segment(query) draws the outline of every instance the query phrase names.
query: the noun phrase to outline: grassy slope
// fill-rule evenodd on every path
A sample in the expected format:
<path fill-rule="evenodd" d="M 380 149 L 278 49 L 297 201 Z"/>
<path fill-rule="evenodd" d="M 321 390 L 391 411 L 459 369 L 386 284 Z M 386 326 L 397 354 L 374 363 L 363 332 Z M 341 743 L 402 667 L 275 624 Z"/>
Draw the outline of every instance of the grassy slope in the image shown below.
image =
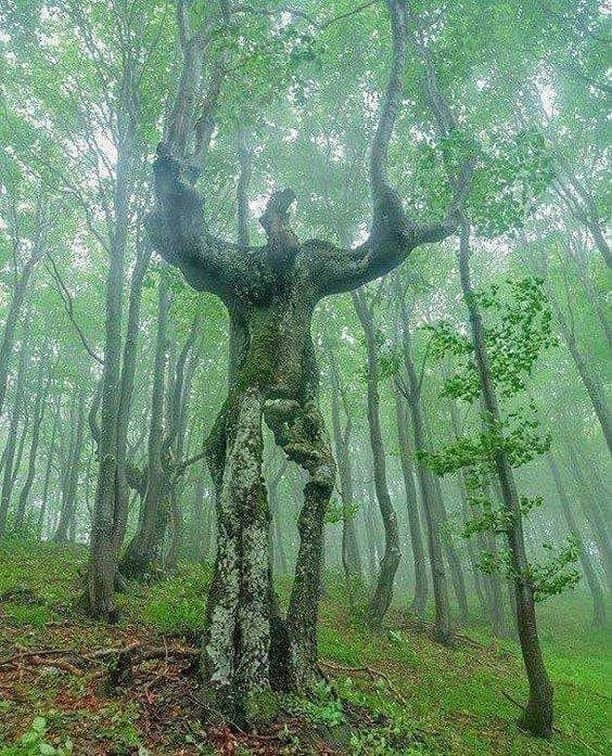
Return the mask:
<path fill-rule="evenodd" d="M 296 700 L 289 705 L 293 715 L 282 743 L 287 753 L 327 747 L 329 752 L 365 754 L 418 753 L 459 754 L 585 754 L 610 752 L 610 633 L 589 631 L 584 625 L 589 603 L 578 595 L 555 599 L 541 609 L 541 627 L 547 662 L 555 687 L 557 724 L 561 732 L 549 743 L 538 742 L 516 731 L 517 708 L 503 697 L 502 690 L 522 702 L 526 688 L 516 645 L 511 642 L 497 643 L 476 627 L 466 632 L 471 637 L 450 651 L 431 642 L 426 632 L 413 627 L 403 627 L 399 614 L 389 620 L 391 628 L 376 636 L 365 630 L 358 620 L 349 621 L 342 595 L 330 591 L 323 602 L 320 654 L 328 665 L 323 667 L 343 701 L 341 705 L 324 688 L 313 706 Z M 197 724 L 196 679 L 187 677 L 176 659 L 142 668 L 130 687 L 107 692 L 96 670 L 59 669 L 45 659 L 0 669 L 0 744 L 13 743 L 29 729 L 36 714 L 46 718 L 46 735 L 31 734 L 33 740 L 60 746 L 71 737 L 75 754 L 137 753 L 140 745 L 155 754 L 203 753 L 196 744 L 207 738 L 230 754 L 246 747 L 261 753 L 281 752 L 280 741 L 253 740 L 233 741 L 228 733 L 201 733 Z M 46 545 L 0 544 L 0 595 L 18 588 L 13 600 L 0 603 L 0 658 L 28 649 L 63 647 L 88 651 L 140 641 L 155 644 L 185 643 L 198 627 L 203 615 L 206 570 L 191 567 L 178 577 L 166 580 L 149 589 L 136 589 L 124 601 L 123 621 L 112 630 L 74 616 L 72 603 L 82 583 L 83 551 Z M 319 738 L 305 739 L 297 721 L 306 718 L 327 732 L 326 747 Z M 344 721 L 356 710 L 363 728 L 351 739 Z M 6 745 L 0 752 L 3 756 L 41 752 Z"/>

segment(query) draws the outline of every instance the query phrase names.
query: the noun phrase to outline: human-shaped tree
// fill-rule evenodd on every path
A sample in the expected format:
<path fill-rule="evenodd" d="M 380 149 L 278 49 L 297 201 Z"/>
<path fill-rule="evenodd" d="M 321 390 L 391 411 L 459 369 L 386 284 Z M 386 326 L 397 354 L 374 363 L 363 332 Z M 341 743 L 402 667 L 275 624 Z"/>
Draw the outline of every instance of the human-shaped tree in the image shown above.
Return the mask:
<path fill-rule="evenodd" d="M 260 221 L 267 237 L 266 245 L 255 247 L 236 245 L 214 235 L 205 224 L 202 200 L 191 184 L 188 162 L 178 158 L 172 139 L 160 143 L 154 168 L 156 206 L 148 224 L 155 248 L 168 262 L 180 268 L 189 284 L 198 290 L 215 293 L 229 309 L 231 338 L 229 393 L 209 438 L 207 455 L 216 491 L 217 524 L 217 560 L 208 609 L 209 627 L 203 653 L 204 674 L 216 696 L 216 705 L 237 720 L 247 717 L 253 697 L 272 688 L 302 690 L 317 676 L 317 623 L 325 513 L 335 480 L 335 465 L 325 425 L 319 407 L 319 377 L 311 330 L 312 314 L 321 298 L 356 288 L 393 270 L 419 245 L 440 241 L 453 233 L 469 180 L 469 166 L 456 178 L 454 199 L 443 222 L 421 226 L 408 217 L 387 178 L 387 150 L 400 104 L 407 45 L 406 6 L 404 0 L 387 0 L 393 40 L 392 65 L 371 150 L 370 171 L 373 213 L 369 238 L 351 250 L 317 239 L 300 241 L 290 226 L 287 212 L 296 196 L 288 189 L 273 194 Z M 308 473 L 299 521 L 300 546 L 286 621 L 281 619 L 274 599 L 267 545 L 269 514 L 262 471 L 262 423 L 264 419 L 287 456 Z"/>

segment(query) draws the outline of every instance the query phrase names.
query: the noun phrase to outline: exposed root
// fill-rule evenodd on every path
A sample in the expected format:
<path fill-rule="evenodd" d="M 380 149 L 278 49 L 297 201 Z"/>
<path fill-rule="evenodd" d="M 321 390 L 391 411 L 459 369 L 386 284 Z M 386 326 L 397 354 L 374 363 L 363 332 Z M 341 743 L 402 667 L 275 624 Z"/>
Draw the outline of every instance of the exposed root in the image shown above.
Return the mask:
<path fill-rule="evenodd" d="M 357 673 L 363 673 L 367 674 L 374 679 L 379 678 L 385 681 L 390 691 L 396 698 L 400 702 L 404 705 L 407 705 L 407 700 L 393 685 L 390 679 L 385 673 L 368 666 L 363 666 L 353 667 L 336 664 L 320 660 L 319 664 L 335 671 Z"/>

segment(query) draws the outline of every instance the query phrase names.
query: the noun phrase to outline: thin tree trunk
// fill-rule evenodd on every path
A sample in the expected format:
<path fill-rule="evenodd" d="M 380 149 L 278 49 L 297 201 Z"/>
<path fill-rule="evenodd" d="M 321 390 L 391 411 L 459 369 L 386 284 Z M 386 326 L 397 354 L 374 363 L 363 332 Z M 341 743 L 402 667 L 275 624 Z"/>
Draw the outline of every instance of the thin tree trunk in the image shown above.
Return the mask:
<path fill-rule="evenodd" d="M 568 445 L 570 464 L 570 471 L 578 489 L 578 499 L 586 519 L 590 526 L 598 549 L 607 584 L 608 593 L 612 594 L 612 549 L 606 523 L 591 495 L 591 490 L 583 475 L 573 445 Z"/>
<path fill-rule="evenodd" d="M 415 590 L 413 599 L 410 605 L 410 611 L 423 617 L 426 606 L 429 587 L 427 573 L 425 552 L 424 548 L 413 467 L 408 430 L 408 413 L 406 403 L 395 383 L 393 388 L 395 401 L 396 418 L 398 433 L 400 458 L 406 499 L 407 512 L 413 557 L 415 580 Z"/>
<path fill-rule="evenodd" d="M 437 500 L 441 516 L 440 527 L 443 546 L 449 567 L 452 582 L 455 595 L 457 599 L 460 617 L 465 624 L 468 620 L 469 612 L 464 575 L 460 557 L 451 532 L 445 501 L 439 478 L 435 475 L 433 479 L 435 495 Z"/>
<path fill-rule="evenodd" d="M 101 417 L 98 450 L 99 466 L 90 540 L 90 567 L 88 577 L 88 590 L 89 610 L 92 616 L 112 622 L 117 620 L 117 610 L 114 595 L 117 564 L 115 516 L 118 503 L 118 467 L 117 448 L 121 379 L 121 353 L 124 300 L 124 278 L 128 228 L 130 217 L 130 198 L 133 186 L 133 162 L 135 155 L 135 139 L 128 103 L 120 103 L 119 119 L 122 129 L 118 150 L 114 197 L 114 217 L 110 237 L 109 264 L 106 281 L 105 310 L 104 362 L 101 392 Z M 125 95 L 130 91 L 126 84 Z"/>
<path fill-rule="evenodd" d="M 553 456 L 548 454 L 548 463 L 559 497 L 563 514 L 569 530 L 575 541 L 579 550 L 580 560 L 593 602 L 593 626 L 598 627 L 604 627 L 606 622 L 605 603 L 602 589 L 586 549 L 573 513 L 569 499 L 562 483 L 560 473 L 556 461 Z"/>
<path fill-rule="evenodd" d="M 29 326 L 29 319 L 27 319 L 24 327 L 15 386 L 14 396 L 11 419 L 6 442 L 3 482 L 0 492 L 0 536 L 5 535 L 7 528 L 7 521 L 13 485 L 14 464 L 19 424 L 23 411 L 23 406 L 25 393 L 26 373 L 30 357 Z"/>
<path fill-rule="evenodd" d="M 332 349 L 328 346 L 327 353 L 331 376 L 331 385 L 332 425 L 335 455 L 338 468 L 342 506 L 342 561 L 351 603 L 354 602 L 355 594 L 363 584 L 363 573 L 355 525 L 354 508 L 353 478 L 351 461 L 350 442 L 352 427 L 352 422 L 344 396 L 337 364 Z M 346 418 L 344 431 L 341 422 L 341 403 L 344 403 Z"/>
<path fill-rule="evenodd" d="M 164 269 L 160 278 L 158 296 L 158 316 L 151 405 L 151 415 L 149 431 L 146 484 L 137 530 L 127 547 L 121 563 L 121 573 L 126 577 L 143 578 L 150 570 L 152 565 L 160 563 L 161 555 L 160 551 L 169 515 L 169 497 L 170 493 L 167 477 L 162 465 L 164 401 L 164 392 L 166 371 L 167 339 L 169 312 L 168 274 Z"/>
<path fill-rule="evenodd" d="M 537 629 L 533 586 L 529 578 L 529 564 L 526 555 L 523 532 L 521 506 L 512 469 L 506 452 L 501 446 L 494 450 L 494 459 L 504 504 L 512 519 L 507 535 L 514 575 L 517 611 L 517 623 L 523 659 L 529 684 L 529 697 L 520 724 L 535 735 L 548 738 L 552 733 L 553 709 L 553 689 L 544 664 Z M 469 240 L 469 226 L 464 221 L 461 229 L 459 261 L 461 284 L 465 302 L 468 308 L 470 326 L 484 405 L 487 412 L 488 424 L 492 429 L 499 426 L 501 418 L 485 345 L 484 327 L 471 281 L 469 262 L 470 251 Z"/>
<path fill-rule="evenodd" d="M 6 396 L 7 384 L 17 325 L 19 321 L 30 279 L 38 263 L 43 255 L 43 248 L 42 237 L 39 236 L 32 253 L 16 280 L 6 318 L 2 339 L 0 343 L 0 417 L 2 413 Z"/>
<path fill-rule="evenodd" d="M 132 403 L 138 351 L 138 343 L 142 290 L 145 276 L 148 269 L 152 250 L 147 240 L 141 240 L 138 245 L 136 263 L 131 277 L 128 308 L 127 326 L 123 354 L 117 424 L 117 483 L 116 494 L 117 498 L 114 515 L 113 548 L 117 558 L 121 550 L 125 536 L 130 492 L 127 477 L 127 451 L 128 429 Z"/>
<path fill-rule="evenodd" d="M 61 401 L 61 396 L 58 395 L 49 445 L 47 449 L 47 462 L 42 492 L 42 501 L 37 524 L 37 532 L 39 540 L 42 540 L 49 492 L 49 487 L 53 465 L 53 457 L 58 429 L 60 423 Z"/>
<path fill-rule="evenodd" d="M 86 419 L 85 406 L 85 391 L 81 390 L 76 411 L 76 430 L 67 466 L 68 470 L 62 500 L 59 522 L 53 540 L 58 543 L 65 543 L 71 540 L 70 534 L 75 520 L 77 490 L 82 452 L 84 431 Z"/>
<path fill-rule="evenodd" d="M 51 377 L 43 386 L 44 371 L 47 366 L 46 355 L 46 350 L 43 350 L 40 360 L 37 382 L 36 398 L 33 413 L 32 435 L 29 453 L 27 475 L 19 499 L 13 526 L 16 532 L 22 531 L 24 525 L 28 499 L 35 475 L 41 425 L 43 421 Z"/>
<path fill-rule="evenodd" d="M 371 312 L 362 293 L 353 292 L 353 303 L 365 334 L 367 354 L 367 413 L 374 472 L 374 483 L 385 532 L 385 547 L 375 590 L 368 607 L 368 620 L 373 627 L 381 627 L 385 615 L 392 601 L 395 577 L 401 556 L 397 518 L 388 489 L 385 454 L 380 421 L 380 402 L 378 390 L 379 372 L 375 327 Z"/>
<path fill-rule="evenodd" d="M 612 454 L 612 422 L 603 386 L 599 378 L 590 368 L 587 360 L 579 348 L 573 331 L 555 300 L 551 296 L 550 300 L 560 327 L 561 335 L 575 364 L 576 369 L 590 399 L 604 436 L 610 454 Z"/>
<path fill-rule="evenodd" d="M 436 499 L 432 473 L 421 461 L 417 461 L 417 472 L 427 527 L 429 552 L 435 607 L 435 634 L 438 641 L 444 644 L 450 643 L 452 638 L 446 570 L 445 570 L 440 529 L 441 516 L 438 503 Z M 420 404 L 420 382 L 413 362 L 408 313 L 399 286 L 396 286 L 402 330 L 402 350 L 405 370 L 408 381 L 406 396 L 411 416 L 415 450 L 416 454 L 427 449 L 427 443 L 425 427 Z"/>

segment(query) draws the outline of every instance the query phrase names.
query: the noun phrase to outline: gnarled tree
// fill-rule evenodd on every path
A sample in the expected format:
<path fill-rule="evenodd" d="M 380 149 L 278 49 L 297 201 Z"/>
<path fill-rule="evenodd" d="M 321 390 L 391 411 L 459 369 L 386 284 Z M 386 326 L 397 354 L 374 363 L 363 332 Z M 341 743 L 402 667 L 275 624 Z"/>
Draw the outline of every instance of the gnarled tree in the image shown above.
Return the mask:
<path fill-rule="evenodd" d="M 268 240 L 262 247 L 233 244 L 215 235 L 203 220 L 203 201 L 191 184 L 195 173 L 193 160 L 202 155 L 201 124 L 210 122 L 213 97 L 206 97 L 203 114 L 193 112 L 192 156 L 185 145 L 184 109 L 176 108 L 181 117 L 180 128 L 167 128 L 154 165 L 156 206 L 148 222 L 153 247 L 170 263 L 180 268 L 189 284 L 197 290 L 215 293 L 229 310 L 232 333 L 229 392 L 207 444 L 208 460 L 216 491 L 217 525 L 217 562 L 208 606 L 209 626 L 204 645 L 203 671 L 216 698 L 216 705 L 236 721 L 245 721 L 253 701 L 272 688 L 304 690 L 317 676 L 317 624 L 325 513 L 335 480 L 335 464 L 319 404 L 318 369 L 310 331 L 313 311 L 321 298 L 354 289 L 393 270 L 419 245 L 443 240 L 453 232 L 467 181 L 458 181 L 454 199 L 444 222 L 421 226 L 408 217 L 386 176 L 387 152 L 399 108 L 406 57 L 406 6 L 404 0 L 387 0 L 393 39 L 392 65 L 371 150 L 370 176 L 373 205 L 372 229 L 366 241 L 351 250 L 317 239 L 300 241 L 289 224 L 288 211 L 296 196 L 288 189 L 273 194 L 260 221 Z M 298 519 L 300 543 L 293 586 L 285 621 L 275 616 L 267 542 L 270 517 L 262 473 L 262 423 L 264 418 L 287 457 L 302 467 L 307 475 L 303 506 Z M 179 19 L 186 46 L 191 38 L 184 17 Z M 219 89 L 213 73 L 210 87 Z"/>

